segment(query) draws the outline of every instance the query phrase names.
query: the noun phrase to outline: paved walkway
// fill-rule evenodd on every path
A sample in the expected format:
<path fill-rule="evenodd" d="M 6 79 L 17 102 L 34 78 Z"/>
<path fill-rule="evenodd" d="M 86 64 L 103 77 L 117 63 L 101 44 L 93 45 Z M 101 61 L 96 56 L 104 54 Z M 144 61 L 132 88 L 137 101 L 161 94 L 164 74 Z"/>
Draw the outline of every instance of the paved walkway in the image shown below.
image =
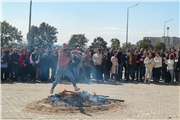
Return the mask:
<path fill-rule="evenodd" d="M 25 119 L 40 119 L 45 120 L 43 119 L 55 120 L 53 119 L 64 120 L 72 119 L 81 120 L 87 120 L 85 119 L 91 120 L 110 119 L 114 120 L 127 119 L 168 119 L 176 119 L 176 120 L 180 119 L 180 98 L 179 85 L 165 85 L 164 83 L 154 84 L 135 83 L 131 82 L 122 82 L 113 82 L 105 84 L 106 83 L 93 83 L 89 84 L 79 83 L 77 85 L 82 90 L 90 92 L 90 93 L 95 92 L 100 95 L 107 95 L 114 99 L 118 99 L 125 100 L 125 104 L 128 106 L 125 109 L 112 113 L 97 115 L 88 116 L 83 114 L 81 115 L 66 116 L 54 115 L 43 115 L 30 113 L 26 113 L 24 110 L 27 104 L 31 102 L 43 99 L 50 95 L 49 91 L 52 83 L 17 83 L 19 82 L 13 83 L 1 83 L 1 119 L 6 120 L 6 119 L 11 120 L 20 119 L 24 120 Z M 58 84 L 55 89 L 55 93 L 59 92 L 63 86 L 64 87 L 69 90 L 73 90 L 72 84 L 68 83 L 64 83 L 62 84 Z"/>

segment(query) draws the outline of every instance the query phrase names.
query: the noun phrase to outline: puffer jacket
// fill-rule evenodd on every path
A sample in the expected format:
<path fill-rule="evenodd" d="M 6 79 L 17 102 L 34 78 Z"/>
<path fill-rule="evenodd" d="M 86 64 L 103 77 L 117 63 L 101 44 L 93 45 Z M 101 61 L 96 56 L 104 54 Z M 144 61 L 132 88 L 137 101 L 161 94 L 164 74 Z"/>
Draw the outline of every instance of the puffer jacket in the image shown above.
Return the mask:
<path fill-rule="evenodd" d="M 159 57 L 156 56 L 154 59 L 154 68 L 158 68 L 162 67 L 162 59 L 159 55 Z"/>
<path fill-rule="evenodd" d="M 148 68 L 153 68 L 154 64 L 154 59 L 152 58 L 146 57 L 144 61 L 145 67 Z M 151 62 L 150 64 L 148 63 Z"/>

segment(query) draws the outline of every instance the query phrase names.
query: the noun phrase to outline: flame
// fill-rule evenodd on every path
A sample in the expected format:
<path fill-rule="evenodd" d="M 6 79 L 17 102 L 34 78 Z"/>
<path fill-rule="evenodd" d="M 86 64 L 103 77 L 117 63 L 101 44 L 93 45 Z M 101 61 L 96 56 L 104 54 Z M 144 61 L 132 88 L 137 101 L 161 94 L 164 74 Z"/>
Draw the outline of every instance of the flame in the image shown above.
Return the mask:
<path fill-rule="evenodd" d="M 61 93 L 66 90 L 67 90 L 68 87 L 64 85 L 63 84 L 61 91 Z"/>
<path fill-rule="evenodd" d="M 61 93 L 67 89 L 62 88 Z"/>
<path fill-rule="evenodd" d="M 64 94 L 72 94 L 76 95 L 78 93 L 70 92 L 64 92 Z"/>
<path fill-rule="evenodd" d="M 61 93 L 63 93 L 63 91 L 65 95 L 66 94 L 72 94 L 76 95 L 78 93 L 70 92 L 64 92 L 65 91 L 67 91 L 67 86 L 64 86 L 64 84 L 61 90 Z"/>

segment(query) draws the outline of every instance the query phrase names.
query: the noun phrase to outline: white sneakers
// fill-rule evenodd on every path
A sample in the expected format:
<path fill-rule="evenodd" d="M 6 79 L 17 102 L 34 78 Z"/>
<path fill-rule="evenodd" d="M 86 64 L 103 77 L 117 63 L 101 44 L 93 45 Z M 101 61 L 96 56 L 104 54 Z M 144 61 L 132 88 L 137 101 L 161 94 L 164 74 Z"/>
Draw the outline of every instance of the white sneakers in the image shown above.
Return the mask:
<path fill-rule="evenodd" d="M 79 91 L 81 89 L 77 87 L 74 87 L 75 92 L 76 91 Z M 53 94 L 54 89 L 52 89 L 51 88 L 50 93 Z"/>
<path fill-rule="evenodd" d="M 54 90 L 52 89 L 51 89 L 50 92 L 52 95 Z"/>
<path fill-rule="evenodd" d="M 79 91 L 81 89 L 77 87 L 74 87 L 75 92 L 76 91 Z"/>

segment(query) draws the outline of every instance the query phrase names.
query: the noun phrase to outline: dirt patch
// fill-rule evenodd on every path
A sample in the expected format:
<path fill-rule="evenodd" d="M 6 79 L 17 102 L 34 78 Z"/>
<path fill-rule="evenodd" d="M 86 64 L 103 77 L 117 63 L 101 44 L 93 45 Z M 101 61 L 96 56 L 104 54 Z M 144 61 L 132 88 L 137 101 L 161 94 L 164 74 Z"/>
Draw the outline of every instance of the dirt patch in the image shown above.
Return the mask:
<path fill-rule="evenodd" d="M 26 112 L 41 114 L 54 115 L 72 115 L 83 114 L 91 116 L 93 114 L 102 114 L 109 113 L 121 110 L 125 108 L 126 108 L 126 106 L 125 104 L 120 102 L 116 102 L 111 104 L 98 106 L 82 107 L 70 107 L 62 106 L 62 107 L 55 105 L 50 101 L 49 100 L 48 102 L 46 97 L 45 99 L 36 101 L 28 104 L 26 107 Z"/>

